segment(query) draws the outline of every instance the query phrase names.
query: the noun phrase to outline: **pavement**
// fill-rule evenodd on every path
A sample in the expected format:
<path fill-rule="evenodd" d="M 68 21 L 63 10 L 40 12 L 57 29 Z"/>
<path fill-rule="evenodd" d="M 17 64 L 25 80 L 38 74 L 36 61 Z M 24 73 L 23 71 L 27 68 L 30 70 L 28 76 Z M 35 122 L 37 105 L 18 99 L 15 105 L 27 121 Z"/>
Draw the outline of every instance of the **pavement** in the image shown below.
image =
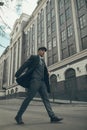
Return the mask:
<path fill-rule="evenodd" d="M 55 99 L 49 99 L 51 103 L 66 104 L 71 104 L 69 103 L 76 104 L 87 104 L 87 102 L 81 101 L 73 101 L 67 100 Z M 41 98 L 34 98 L 35 101 L 42 101 Z"/>
<path fill-rule="evenodd" d="M 87 102 L 83 101 L 72 101 L 68 100 L 56 99 L 49 99 L 50 101 L 50 103 L 59 104 L 86 104 L 87 106 Z M 24 97 L 19 97 L 17 98 L 10 99 L 0 100 L 0 102 L 6 101 L 4 102 L 6 103 L 7 102 L 12 103 L 14 99 L 14 103 L 16 100 L 16 104 L 17 102 L 21 102 L 22 99 L 23 102 Z M 42 99 L 37 97 L 33 98 L 33 101 L 42 102 Z M 16 99 L 21 99 L 19 100 L 17 101 Z"/>
<path fill-rule="evenodd" d="M 23 116 L 23 121 L 26 123 L 23 125 L 17 125 L 14 119 L 15 116 L 20 106 L 23 101 L 23 98 L 18 98 L 20 99 L 14 99 L 0 100 L 0 130 L 17 130 L 15 129 L 22 130 L 50 130 L 48 129 L 53 130 L 87 130 L 87 102 L 79 102 L 73 101 L 72 104 L 68 101 L 64 100 L 54 100 L 54 102 L 51 98 L 50 100 L 52 107 L 52 108 L 57 116 L 63 117 L 65 119 L 62 122 L 58 123 L 53 123 L 51 124 L 47 113 L 44 107 L 43 103 L 42 103 L 40 98 L 34 98 L 34 99 L 29 106 Z"/>

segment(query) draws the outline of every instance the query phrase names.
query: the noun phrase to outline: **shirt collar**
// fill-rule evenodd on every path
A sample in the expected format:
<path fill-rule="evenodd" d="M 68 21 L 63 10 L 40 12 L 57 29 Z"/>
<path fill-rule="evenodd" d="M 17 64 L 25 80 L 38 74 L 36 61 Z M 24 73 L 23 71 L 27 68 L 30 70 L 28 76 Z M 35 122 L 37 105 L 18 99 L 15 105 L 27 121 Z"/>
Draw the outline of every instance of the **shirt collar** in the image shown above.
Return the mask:
<path fill-rule="evenodd" d="M 40 59 L 44 59 L 44 58 L 40 56 L 39 55 Z"/>

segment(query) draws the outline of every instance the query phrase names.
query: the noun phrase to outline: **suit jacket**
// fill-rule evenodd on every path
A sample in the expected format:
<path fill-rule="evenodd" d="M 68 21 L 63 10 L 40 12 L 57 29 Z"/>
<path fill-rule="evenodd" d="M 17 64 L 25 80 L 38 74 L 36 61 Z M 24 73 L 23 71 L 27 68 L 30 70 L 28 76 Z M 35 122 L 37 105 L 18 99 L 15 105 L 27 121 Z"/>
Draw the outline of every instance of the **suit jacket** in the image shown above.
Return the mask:
<path fill-rule="evenodd" d="M 15 74 L 16 80 L 18 84 L 26 88 L 29 88 L 29 84 L 31 80 L 32 74 L 35 69 L 38 65 L 40 61 L 39 55 L 31 55 L 31 56 L 18 70 Z M 48 71 L 46 65 L 44 67 L 44 80 L 46 84 L 47 88 L 47 91 L 50 92 L 49 77 Z"/>

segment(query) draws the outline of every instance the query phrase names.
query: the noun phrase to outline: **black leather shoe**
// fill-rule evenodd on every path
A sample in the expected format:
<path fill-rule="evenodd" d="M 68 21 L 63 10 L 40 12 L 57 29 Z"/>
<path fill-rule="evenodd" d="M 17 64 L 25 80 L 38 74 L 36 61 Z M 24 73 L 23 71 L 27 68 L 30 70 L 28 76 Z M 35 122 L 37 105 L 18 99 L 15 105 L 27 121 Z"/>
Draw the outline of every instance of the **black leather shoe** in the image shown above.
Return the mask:
<path fill-rule="evenodd" d="M 18 125 L 19 124 L 24 124 L 24 122 L 23 122 L 21 117 L 16 116 L 15 119 Z"/>
<path fill-rule="evenodd" d="M 56 117 L 52 117 L 50 121 L 52 122 L 50 123 L 56 123 L 61 121 L 62 120 L 64 119 L 62 118 L 61 118 L 54 116 Z"/>

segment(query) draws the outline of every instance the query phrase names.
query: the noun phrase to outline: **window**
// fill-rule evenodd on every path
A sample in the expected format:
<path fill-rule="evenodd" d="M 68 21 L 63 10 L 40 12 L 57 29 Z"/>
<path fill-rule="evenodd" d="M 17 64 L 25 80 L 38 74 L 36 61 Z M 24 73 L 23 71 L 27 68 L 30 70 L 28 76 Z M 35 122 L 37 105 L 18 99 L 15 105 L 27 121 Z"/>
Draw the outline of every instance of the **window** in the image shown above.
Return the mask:
<path fill-rule="evenodd" d="M 70 56 L 76 53 L 75 46 L 74 44 L 70 44 L 68 47 L 69 51 L 69 54 Z"/>
<path fill-rule="evenodd" d="M 64 4 L 64 0 L 60 0 L 59 3 L 59 8 L 61 9 L 62 8 Z"/>
<path fill-rule="evenodd" d="M 42 41 L 44 41 L 44 33 L 42 33 L 41 38 Z"/>
<path fill-rule="evenodd" d="M 80 23 L 80 27 L 81 29 L 85 27 L 87 24 L 86 19 L 86 15 L 82 15 L 79 19 Z"/>
<path fill-rule="evenodd" d="M 62 50 L 62 57 L 63 59 L 68 57 L 69 55 L 68 54 L 68 50 L 69 49 L 65 48 L 63 49 Z"/>
<path fill-rule="evenodd" d="M 50 2 L 49 1 L 47 2 L 46 11 L 48 12 L 50 9 Z"/>
<path fill-rule="evenodd" d="M 51 34 L 51 30 L 50 25 L 47 29 L 47 35 L 49 36 Z"/>
<path fill-rule="evenodd" d="M 81 39 L 82 43 L 82 49 L 87 49 L 87 36 L 86 36 Z"/>
<path fill-rule="evenodd" d="M 60 25 L 61 25 L 65 22 L 65 18 L 64 14 L 61 14 L 60 17 Z"/>
<path fill-rule="evenodd" d="M 50 13 L 48 13 L 47 16 L 47 22 L 49 22 L 51 20 L 50 15 Z"/>
<path fill-rule="evenodd" d="M 55 12 L 54 7 L 51 11 L 51 17 L 53 18 L 55 16 Z"/>
<path fill-rule="evenodd" d="M 61 36 L 62 42 L 66 40 L 66 31 L 64 30 L 61 34 Z"/>
<path fill-rule="evenodd" d="M 56 45 L 56 40 L 55 36 L 52 40 L 53 46 L 54 48 Z"/>
<path fill-rule="evenodd" d="M 84 4 L 84 0 L 77 0 L 77 5 L 79 10 Z"/>
<path fill-rule="evenodd" d="M 50 57 L 48 57 L 48 66 L 51 65 L 52 65 L 52 56 Z"/>
<path fill-rule="evenodd" d="M 70 0 L 65 0 L 65 4 L 69 4 L 70 2 Z"/>
<path fill-rule="evenodd" d="M 50 40 L 48 43 L 48 50 L 51 50 L 52 49 L 52 45 Z"/>
<path fill-rule="evenodd" d="M 67 29 L 67 33 L 68 37 L 72 36 L 72 26 L 70 25 Z"/>
<path fill-rule="evenodd" d="M 38 44 L 40 44 L 40 35 L 38 38 Z"/>
<path fill-rule="evenodd" d="M 41 18 L 42 20 L 44 16 L 44 12 L 42 8 L 40 16 Z"/>
<path fill-rule="evenodd" d="M 68 20 L 71 16 L 71 11 L 70 6 L 65 12 L 66 20 Z"/>
<path fill-rule="evenodd" d="M 44 29 L 44 21 L 41 21 L 41 31 L 45 30 Z"/>
<path fill-rule="evenodd" d="M 54 22 L 51 24 L 52 30 L 53 33 L 55 30 L 55 25 L 56 27 L 55 22 Z"/>
<path fill-rule="evenodd" d="M 53 63 L 56 63 L 58 59 L 56 58 L 58 58 L 56 54 L 54 55 L 53 56 Z"/>

